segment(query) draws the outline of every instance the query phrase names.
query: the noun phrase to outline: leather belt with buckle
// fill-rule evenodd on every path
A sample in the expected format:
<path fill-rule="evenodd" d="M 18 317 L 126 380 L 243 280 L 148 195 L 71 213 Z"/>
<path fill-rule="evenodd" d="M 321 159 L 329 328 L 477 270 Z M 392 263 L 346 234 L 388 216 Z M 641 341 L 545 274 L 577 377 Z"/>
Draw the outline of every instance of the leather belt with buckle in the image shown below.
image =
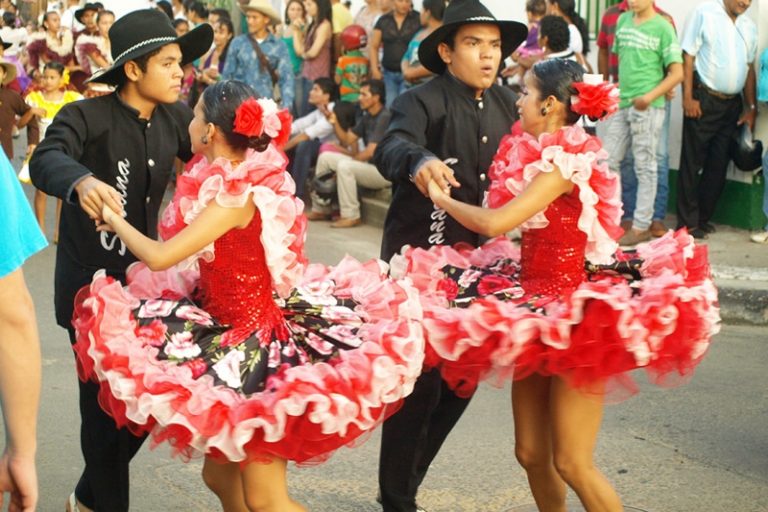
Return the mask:
<path fill-rule="evenodd" d="M 708 94 L 716 98 L 724 100 L 730 100 L 736 98 L 739 94 L 726 94 L 712 89 L 700 82 L 698 85 L 698 87 L 705 91 Z"/>

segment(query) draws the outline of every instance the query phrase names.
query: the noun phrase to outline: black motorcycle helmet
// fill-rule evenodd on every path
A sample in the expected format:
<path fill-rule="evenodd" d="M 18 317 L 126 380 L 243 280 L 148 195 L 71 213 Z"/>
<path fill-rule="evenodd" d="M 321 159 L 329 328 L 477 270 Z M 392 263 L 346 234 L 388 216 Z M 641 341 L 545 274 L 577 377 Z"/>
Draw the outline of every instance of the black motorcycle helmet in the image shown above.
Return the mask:
<path fill-rule="evenodd" d="M 735 130 L 728 149 L 732 160 L 737 168 L 743 171 L 748 172 L 754 171 L 762 165 L 762 160 L 763 146 L 761 140 L 753 140 L 751 130 L 747 124 L 743 124 Z"/>

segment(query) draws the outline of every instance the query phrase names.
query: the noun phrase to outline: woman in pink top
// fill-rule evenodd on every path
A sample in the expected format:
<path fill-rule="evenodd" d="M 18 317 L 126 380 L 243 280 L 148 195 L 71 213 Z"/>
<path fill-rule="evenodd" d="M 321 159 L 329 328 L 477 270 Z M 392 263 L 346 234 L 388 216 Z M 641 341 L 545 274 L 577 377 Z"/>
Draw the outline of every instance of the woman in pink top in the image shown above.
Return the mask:
<path fill-rule="evenodd" d="M 312 18 L 312 23 L 304 30 L 300 23 L 294 21 L 294 48 L 297 56 L 303 58 L 301 76 L 304 94 L 298 102 L 298 117 L 305 116 L 309 112 L 308 93 L 314 80 L 323 77 L 331 77 L 332 11 L 330 0 L 306 0 L 305 5 L 308 16 Z"/>

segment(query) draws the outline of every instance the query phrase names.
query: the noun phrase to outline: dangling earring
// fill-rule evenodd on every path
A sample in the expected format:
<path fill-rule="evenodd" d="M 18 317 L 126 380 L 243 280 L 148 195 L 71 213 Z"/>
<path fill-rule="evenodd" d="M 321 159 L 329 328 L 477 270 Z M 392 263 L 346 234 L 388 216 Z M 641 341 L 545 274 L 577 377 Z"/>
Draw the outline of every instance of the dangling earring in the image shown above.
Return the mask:
<path fill-rule="evenodd" d="M 207 135 L 203 135 L 200 140 L 202 144 L 206 145 L 209 143 L 209 139 L 208 139 Z"/>

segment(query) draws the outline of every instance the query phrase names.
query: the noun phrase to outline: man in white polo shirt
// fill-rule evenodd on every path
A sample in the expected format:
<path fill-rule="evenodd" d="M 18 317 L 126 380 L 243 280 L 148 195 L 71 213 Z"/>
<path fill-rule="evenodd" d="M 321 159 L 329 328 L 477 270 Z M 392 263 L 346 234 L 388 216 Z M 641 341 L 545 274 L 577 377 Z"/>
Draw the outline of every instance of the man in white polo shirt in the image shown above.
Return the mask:
<path fill-rule="evenodd" d="M 680 171 L 678 177 L 677 200 L 678 228 L 685 226 L 697 238 L 704 238 L 715 229 L 709 222 L 725 185 L 725 177 L 729 159 L 728 148 L 730 139 L 739 124 L 747 123 L 752 129 L 756 115 L 756 79 L 754 65 L 757 48 L 757 28 L 754 22 L 744 14 L 752 0 L 710 0 L 699 5 L 692 13 L 683 33 L 681 45 L 684 55 L 684 75 L 683 90 L 684 122 Z"/>

